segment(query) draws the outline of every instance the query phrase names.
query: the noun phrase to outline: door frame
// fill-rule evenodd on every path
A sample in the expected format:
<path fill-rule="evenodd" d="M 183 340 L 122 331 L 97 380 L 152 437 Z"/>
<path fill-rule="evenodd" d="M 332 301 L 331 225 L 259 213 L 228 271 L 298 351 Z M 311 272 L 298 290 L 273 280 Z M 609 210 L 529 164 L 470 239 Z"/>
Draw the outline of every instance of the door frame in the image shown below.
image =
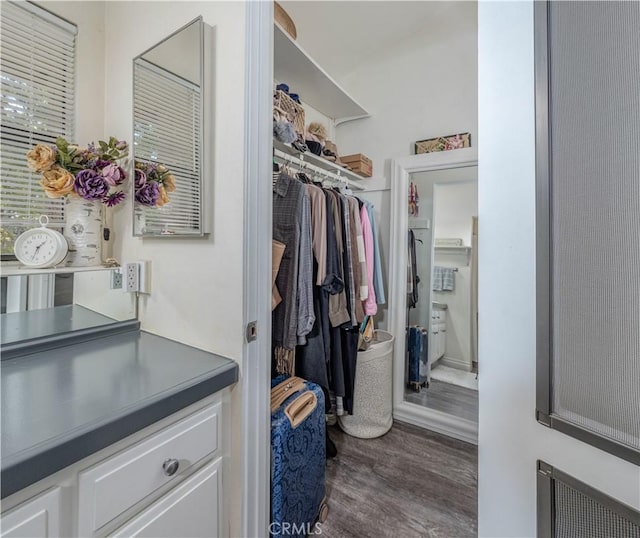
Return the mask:
<path fill-rule="evenodd" d="M 477 147 L 407 156 L 391 161 L 391 201 L 389 287 L 389 326 L 391 333 L 395 335 L 393 358 L 393 413 L 395 419 L 412 424 L 472 443 L 478 444 L 478 424 L 443 412 L 423 407 L 404 400 L 405 344 L 406 318 L 406 263 L 408 252 L 407 236 L 408 224 L 407 197 L 410 173 L 478 166 Z"/>
<path fill-rule="evenodd" d="M 270 428 L 269 397 L 270 393 L 271 301 L 272 213 L 271 207 L 272 187 L 270 165 L 272 158 L 273 17 L 273 2 L 246 2 L 245 99 L 244 227 L 243 280 L 243 317 L 245 330 L 250 322 L 257 322 L 256 338 L 250 341 L 246 334 L 244 339 L 241 378 L 242 417 L 241 488 L 241 535 L 249 538 L 268 535 L 270 491 Z"/>

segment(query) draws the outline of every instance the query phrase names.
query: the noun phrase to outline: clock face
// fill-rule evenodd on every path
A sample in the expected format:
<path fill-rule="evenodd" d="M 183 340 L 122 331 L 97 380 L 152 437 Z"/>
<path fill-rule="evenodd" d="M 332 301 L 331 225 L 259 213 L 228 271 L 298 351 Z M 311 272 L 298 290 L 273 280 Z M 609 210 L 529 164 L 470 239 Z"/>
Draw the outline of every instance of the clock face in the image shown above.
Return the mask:
<path fill-rule="evenodd" d="M 63 246 L 57 237 L 58 234 L 44 228 L 35 228 L 24 233 L 16 240 L 14 248 L 16 256 L 22 264 L 32 267 L 43 267 L 52 266 L 60 262 L 64 256 L 61 257 Z M 66 254 L 66 248 L 63 253 Z"/>

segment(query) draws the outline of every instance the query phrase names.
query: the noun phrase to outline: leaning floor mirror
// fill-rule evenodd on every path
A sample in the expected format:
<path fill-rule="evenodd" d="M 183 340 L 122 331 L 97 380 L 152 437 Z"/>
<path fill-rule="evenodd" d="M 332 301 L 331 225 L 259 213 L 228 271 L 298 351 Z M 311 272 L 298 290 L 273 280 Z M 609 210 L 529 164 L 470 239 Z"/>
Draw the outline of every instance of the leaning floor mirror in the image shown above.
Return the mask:
<path fill-rule="evenodd" d="M 408 156 L 392 161 L 389 329 L 397 336 L 394 347 L 394 418 L 473 443 L 477 443 L 479 394 L 477 333 L 478 281 L 478 183 L 477 148 L 470 148 Z"/>
<path fill-rule="evenodd" d="M 212 53 L 213 29 L 204 23 L 200 17 L 180 29 L 134 59 L 133 113 L 134 195 L 134 235 L 162 237 L 185 236 L 205 236 L 208 232 L 206 215 L 207 211 L 206 184 L 213 182 L 205 148 L 213 148 L 210 132 L 211 114 L 208 105 L 212 102 Z"/>

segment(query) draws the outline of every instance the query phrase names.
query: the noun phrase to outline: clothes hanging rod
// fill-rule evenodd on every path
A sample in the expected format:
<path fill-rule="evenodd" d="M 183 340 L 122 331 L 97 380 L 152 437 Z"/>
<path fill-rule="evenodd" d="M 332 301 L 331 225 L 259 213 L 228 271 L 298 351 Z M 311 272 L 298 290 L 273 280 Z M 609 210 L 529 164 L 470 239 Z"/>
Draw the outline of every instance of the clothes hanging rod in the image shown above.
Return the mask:
<path fill-rule="evenodd" d="M 363 186 L 339 174 L 321 168 L 305 161 L 304 160 L 304 155 L 302 154 L 298 157 L 286 153 L 280 150 L 274 148 L 274 158 L 278 160 L 283 164 L 294 164 L 301 168 L 301 172 L 305 169 L 313 172 L 319 176 L 345 184 L 355 190 L 362 191 L 366 190 Z"/>

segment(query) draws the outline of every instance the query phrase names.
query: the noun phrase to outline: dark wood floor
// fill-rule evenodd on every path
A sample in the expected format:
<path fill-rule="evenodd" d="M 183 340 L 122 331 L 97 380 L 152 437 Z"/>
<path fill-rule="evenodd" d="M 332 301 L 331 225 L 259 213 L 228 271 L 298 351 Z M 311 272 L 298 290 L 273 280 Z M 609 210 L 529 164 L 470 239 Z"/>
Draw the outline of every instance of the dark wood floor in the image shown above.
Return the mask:
<path fill-rule="evenodd" d="M 390 432 L 378 439 L 364 440 L 349 436 L 336 427 L 329 427 L 330 435 L 338 447 L 338 456 L 327 463 L 327 493 L 329 505 L 329 517 L 322 527 L 322 536 L 328 538 L 417 538 L 422 537 L 445 538 L 477 537 L 477 447 L 473 445 L 418 428 L 396 422 Z"/>
<path fill-rule="evenodd" d="M 405 400 L 412 403 L 447 413 L 462 418 L 476 422 L 478 422 L 478 391 L 433 379 L 432 378 L 428 389 L 423 388 L 418 394 L 410 389 L 405 389 Z"/>

